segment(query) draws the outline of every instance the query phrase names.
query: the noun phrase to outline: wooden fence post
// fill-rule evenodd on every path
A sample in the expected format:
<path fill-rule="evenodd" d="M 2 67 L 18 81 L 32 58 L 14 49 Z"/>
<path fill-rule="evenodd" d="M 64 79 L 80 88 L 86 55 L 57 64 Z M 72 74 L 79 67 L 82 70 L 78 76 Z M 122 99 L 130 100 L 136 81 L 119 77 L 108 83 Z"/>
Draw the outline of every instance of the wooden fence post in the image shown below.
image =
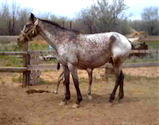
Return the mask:
<path fill-rule="evenodd" d="M 40 70 L 31 70 L 30 77 L 30 85 L 34 85 L 39 83 L 39 82 L 43 80 L 40 78 L 41 72 Z M 38 65 L 40 64 L 39 53 L 33 52 L 29 52 L 30 58 L 30 66 L 33 65 L 39 66 Z"/>
<path fill-rule="evenodd" d="M 72 21 L 70 21 L 70 29 L 72 29 Z"/>
<path fill-rule="evenodd" d="M 28 42 L 25 42 L 23 45 L 22 49 L 24 49 L 22 50 L 28 53 L 25 55 L 23 55 L 23 66 L 26 67 L 28 67 L 26 66 L 30 64 L 30 56 L 27 51 L 28 51 Z M 30 84 L 30 71 L 26 71 L 24 72 L 23 73 L 23 82 L 22 87 L 25 87 Z"/>
<path fill-rule="evenodd" d="M 65 21 L 62 22 L 63 27 L 65 27 Z"/>

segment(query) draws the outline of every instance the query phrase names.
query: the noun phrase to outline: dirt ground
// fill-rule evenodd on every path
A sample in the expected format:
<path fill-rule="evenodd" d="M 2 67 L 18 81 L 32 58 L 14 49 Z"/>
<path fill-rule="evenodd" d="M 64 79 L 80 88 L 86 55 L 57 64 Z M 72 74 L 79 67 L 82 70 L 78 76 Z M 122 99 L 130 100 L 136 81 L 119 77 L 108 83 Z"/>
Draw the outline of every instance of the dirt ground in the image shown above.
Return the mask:
<path fill-rule="evenodd" d="M 114 86 L 114 79 L 111 75 L 107 82 L 104 79 L 104 69 L 99 69 L 95 70 L 93 75 L 94 79 L 93 81 L 92 92 L 93 100 L 88 100 L 87 95 L 88 80 L 86 71 L 79 71 L 80 82 L 80 86 L 83 97 L 83 100 L 79 108 L 75 109 L 72 109 L 72 105 L 73 105 L 76 99 L 76 93 L 72 81 L 70 85 L 71 95 L 71 99 L 67 105 L 63 106 L 59 106 L 59 104 L 64 97 L 64 92 L 63 87 L 61 84 L 58 96 L 52 93 L 57 82 L 57 77 L 61 71 L 51 71 L 43 72 L 41 76 L 46 83 L 44 84 L 26 87 L 27 88 L 21 88 L 21 84 L 20 82 L 13 80 L 18 78 L 20 74 L 14 73 L 0 73 L 0 125 L 159 125 L 159 82 L 158 84 L 159 72 L 158 67 L 154 67 L 150 68 L 134 68 L 124 69 L 124 73 L 128 75 L 125 78 L 125 97 L 120 103 L 116 100 L 114 101 L 114 105 L 110 106 L 109 101 L 108 103 L 110 93 L 111 93 Z M 51 93 L 39 93 L 27 94 L 26 91 L 31 89 L 51 91 Z"/>

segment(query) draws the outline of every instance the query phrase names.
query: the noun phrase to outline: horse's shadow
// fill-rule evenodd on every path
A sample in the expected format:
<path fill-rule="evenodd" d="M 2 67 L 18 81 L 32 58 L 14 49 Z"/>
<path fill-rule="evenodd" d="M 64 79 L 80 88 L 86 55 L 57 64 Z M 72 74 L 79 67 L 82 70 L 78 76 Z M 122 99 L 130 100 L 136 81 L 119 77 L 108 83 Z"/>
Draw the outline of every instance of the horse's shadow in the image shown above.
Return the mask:
<path fill-rule="evenodd" d="M 100 104 L 98 105 L 103 104 L 110 104 L 109 99 L 110 94 L 104 95 L 96 94 L 92 94 L 93 99 L 91 100 L 88 99 L 87 94 L 84 94 L 83 96 L 84 98 L 82 103 L 85 103 L 85 105 L 93 104 L 97 105 Z M 124 99 L 123 99 L 119 101 L 117 95 L 114 101 L 113 100 L 113 105 L 118 104 L 129 104 L 141 101 L 141 98 L 139 97 L 131 97 L 125 96 Z M 146 97 L 143 99 L 148 99 Z"/>

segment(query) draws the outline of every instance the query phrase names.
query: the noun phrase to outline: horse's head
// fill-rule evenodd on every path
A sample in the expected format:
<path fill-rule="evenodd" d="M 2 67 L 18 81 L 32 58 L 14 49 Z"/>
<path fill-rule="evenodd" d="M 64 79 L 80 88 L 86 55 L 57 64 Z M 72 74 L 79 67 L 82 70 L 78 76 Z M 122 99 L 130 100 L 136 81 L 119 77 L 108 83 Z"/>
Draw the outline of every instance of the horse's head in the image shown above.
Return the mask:
<path fill-rule="evenodd" d="M 38 28 L 38 23 L 39 19 L 38 19 L 31 13 L 29 20 L 26 24 L 26 26 L 25 24 L 21 32 L 21 33 L 18 38 L 18 45 L 21 45 L 27 41 L 31 41 L 32 38 L 38 35 L 38 31 L 37 26 Z"/>

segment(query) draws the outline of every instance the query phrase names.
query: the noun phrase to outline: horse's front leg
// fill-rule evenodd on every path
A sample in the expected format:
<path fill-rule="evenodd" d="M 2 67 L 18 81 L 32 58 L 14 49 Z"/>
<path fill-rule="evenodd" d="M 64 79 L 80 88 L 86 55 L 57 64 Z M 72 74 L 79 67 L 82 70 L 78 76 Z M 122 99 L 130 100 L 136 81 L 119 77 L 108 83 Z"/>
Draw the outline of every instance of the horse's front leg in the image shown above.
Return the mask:
<path fill-rule="evenodd" d="M 79 82 L 77 72 L 77 68 L 75 67 L 71 64 L 69 64 L 69 69 L 71 73 L 73 80 L 76 90 L 77 94 L 77 100 L 75 104 L 74 103 L 73 108 L 78 108 L 81 101 L 82 101 L 82 97 L 79 86 Z"/>
<path fill-rule="evenodd" d="M 64 100 L 60 103 L 60 105 L 64 105 L 67 104 L 68 100 L 70 100 L 70 90 L 69 86 L 70 82 L 70 72 L 68 68 L 69 67 L 63 66 L 63 71 L 64 69 L 63 73 L 64 71 L 64 78 L 65 78 L 64 82 L 66 90 L 65 91 L 65 96 Z"/>

